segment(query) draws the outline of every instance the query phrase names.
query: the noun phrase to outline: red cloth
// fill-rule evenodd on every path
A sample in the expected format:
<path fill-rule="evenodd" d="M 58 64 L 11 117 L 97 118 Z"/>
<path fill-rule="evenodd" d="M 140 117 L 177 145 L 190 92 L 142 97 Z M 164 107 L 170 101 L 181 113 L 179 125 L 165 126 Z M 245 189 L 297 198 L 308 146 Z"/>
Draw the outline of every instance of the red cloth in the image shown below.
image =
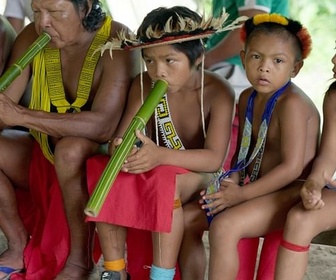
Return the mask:
<path fill-rule="evenodd" d="M 63 202 L 61 193 L 53 165 L 44 157 L 37 141 L 33 149 L 33 154 L 30 167 L 30 191 L 16 191 L 18 204 L 18 209 L 25 226 L 31 236 L 31 238 L 24 252 L 24 258 L 26 269 L 25 274 L 15 274 L 10 279 L 43 280 L 52 280 L 61 271 L 66 261 L 69 251 L 69 244 L 70 242 L 69 231 L 63 207 Z M 100 256 L 100 253 L 96 253 L 96 262 Z"/>
<path fill-rule="evenodd" d="M 152 231 L 157 232 L 170 232 L 171 230 L 176 180 L 176 175 L 187 173 L 187 169 L 173 166 L 159 166 L 149 171 L 139 174 L 132 174 L 120 172 L 116 178 L 97 217 L 88 217 L 87 221 L 104 222 L 114 224 L 126 227 Z M 90 158 L 87 162 L 87 172 L 90 174 L 88 182 L 89 193 L 92 193 L 110 157 L 102 155 L 98 155 Z"/>
<path fill-rule="evenodd" d="M 149 278 L 150 270 L 149 266 L 152 264 L 152 245 L 151 232 L 147 230 L 142 230 L 129 227 L 127 237 L 127 268 L 133 280 L 141 280 Z M 249 238 L 240 240 L 238 247 L 240 262 L 240 268 L 238 273 L 237 280 L 252 280 L 254 275 L 259 241 L 259 238 Z M 272 239 L 265 238 L 262 258 L 259 267 L 258 279 L 266 280 L 273 279 L 276 255 L 278 246 L 277 235 L 272 235 Z M 88 185 L 91 191 L 98 181 L 100 176 L 105 168 L 110 157 L 104 156 L 96 156 L 88 160 L 88 174 L 90 174 L 88 181 Z M 101 215 L 111 217 L 111 211 L 119 211 L 115 209 L 111 210 L 106 202 L 102 210 Z M 178 265 L 174 280 L 180 280 L 180 275 Z M 164 181 L 160 176 L 160 187 Z M 124 183 L 124 188 L 130 185 Z M 110 196 L 108 196 L 106 201 L 110 201 Z M 128 177 L 136 177 L 135 175 L 125 176 Z M 130 204 L 129 200 L 127 199 L 126 203 Z M 135 210 L 130 210 L 131 214 Z M 121 178 L 125 178 L 123 174 Z M 124 195 L 124 197 L 129 197 Z"/>
<path fill-rule="evenodd" d="M 95 221 L 102 221 L 114 224 L 118 224 L 129 227 L 127 237 L 127 269 L 131 276 L 132 280 L 138 280 L 149 279 L 150 269 L 152 262 L 152 241 L 151 232 L 152 230 L 169 232 L 171 228 L 176 174 L 182 174 L 188 172 L 186 169 L 170 166 L 160 166 L 146 173 L 137 175 L 124 173 L 120 173 L 116 179 L 97 218 L 88 217 L 88 220 Z M 88 174 L 90 174 L 88 181 L 89 192 L 91 193 L 96 185 L 109 160 L 107 156 L 100 155 L 90 158 L 87 162 Z M 178 267 L 174 280 L 180 280 Z"/>
<path fill-rule="evenodd" d="M 259 280 L 273 280 L 275 271 L 276 261 L 278 250 L 279 249 L 283 234 L 283 230 L 279 230 L 274 232 L 270 233 L 265 236 L 261 253 L 260 258 L 257 276 L 256 279 Z"/>

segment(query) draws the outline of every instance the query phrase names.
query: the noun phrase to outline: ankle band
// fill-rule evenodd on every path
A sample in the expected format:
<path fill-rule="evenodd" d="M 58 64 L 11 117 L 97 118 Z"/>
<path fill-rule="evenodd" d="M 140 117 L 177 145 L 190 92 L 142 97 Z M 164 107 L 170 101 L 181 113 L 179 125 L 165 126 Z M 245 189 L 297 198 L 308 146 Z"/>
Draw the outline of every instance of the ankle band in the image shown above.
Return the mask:
<path fill-rule="evenodd" d="M 289 250 L 297 252 L 307 252 L 309 250 L 310 246 L 310 244 L 307 246 L 303 246 L 294 244 L 289 242 L 284 239 L 282 239 L 281 242 L 281 246 Z"/>
<path fill-rule="evenodd" d="M 124 259 L 118 259 L 120 260 L 108 261 L 104 261 L 104 268 L 109 271 L 119 271 L 125 269 L 126 266 L 125 261 Z"/>
<path fill-rule="evenodd" d="M 174 199 L 174 204 L 173 209 L 177 209 L 183 206 L 182 205 L 181 199 L 176 199 L 175 201 Z"/>
<path fill-rule="evenodd" d="M 160 268 L 162 267 L 157 267 L 154 265 L 152 265 L 151 268 L 150 275 L 150 279 L 153 280 L 173 280 L 175 273 L 175 268 L 170 269 Z"/>

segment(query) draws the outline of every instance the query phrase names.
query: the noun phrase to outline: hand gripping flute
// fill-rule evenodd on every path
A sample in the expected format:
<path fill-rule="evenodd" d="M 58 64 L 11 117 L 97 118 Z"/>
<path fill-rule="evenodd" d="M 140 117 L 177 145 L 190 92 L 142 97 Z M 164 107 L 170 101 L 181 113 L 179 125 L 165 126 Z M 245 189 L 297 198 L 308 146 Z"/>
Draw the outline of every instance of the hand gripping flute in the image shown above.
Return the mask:
<path fill-rule="evenodd" d="M 50 35 L 46 33 L 42 33 L 32 44 L 26 51 L 15 63 L 10 66 L 0 78 L 0 92 L 2 92 L 21 74 L 23 70 L 33 59 L 49 42 L 51 39 Z"/>
<path fill-rule="evenodd" d="M 114 153 L 111 157 L 96 186 L 92 194 L 84 211 L 86 215 L 94 217 L 98 216 L 99 213 L 112 186 L 115 179 L 120 171 L 123 164 L 136 141 L 135 131 L 143 129 L 163 96 L 166 92 L 169 84 L 163 80 L 157 80 L 154 86 L 141 107 L 131 122 L 123 136 L 123 141 L 116 149 Z"/>

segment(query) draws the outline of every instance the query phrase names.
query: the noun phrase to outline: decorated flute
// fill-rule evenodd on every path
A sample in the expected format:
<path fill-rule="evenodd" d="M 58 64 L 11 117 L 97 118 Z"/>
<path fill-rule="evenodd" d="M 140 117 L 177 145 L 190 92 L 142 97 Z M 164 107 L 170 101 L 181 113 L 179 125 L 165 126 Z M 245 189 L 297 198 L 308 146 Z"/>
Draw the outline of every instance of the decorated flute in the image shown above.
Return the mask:
<path fill-rule="evenodd" d="M 122 143 L 118 146 L 109 161 L 99 180 L 93 193 L 92 194 L 84 211 L 86 215 L 94 217 L 98 216 L 99 213 L 112 186 L 114 181 L 121 169 L 122 165 L 126 159 L 136 141 L 135 130 L 142 130 L 145 126 L 153 113 L 156 107 L 167 90 L 168 86 L 167 82 L 163 80 L 158 80 L 137 113 L 132 120 L 124 134 Z"/>
<path fill-rule="evenodd" d="M 21 74 L 23 70 L 33 59 L 38 53 L 40 51 L 48 44 L 51 39 L 50 35 L 46 33 L 42 33 L 32 44 L 26 51 L 15 63 L 10 66 L 0 78 L 0 92 L 3 92 L 15 79 L 17 77 Z"/>

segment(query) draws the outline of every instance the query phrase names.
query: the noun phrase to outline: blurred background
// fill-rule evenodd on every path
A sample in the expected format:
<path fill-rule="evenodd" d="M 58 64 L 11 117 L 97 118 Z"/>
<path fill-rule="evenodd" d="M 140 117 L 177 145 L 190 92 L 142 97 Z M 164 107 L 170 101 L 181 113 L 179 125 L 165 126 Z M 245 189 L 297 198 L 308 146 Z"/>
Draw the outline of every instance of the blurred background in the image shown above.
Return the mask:
<path fill-rule="evenodd" d="M 332 66 L 331 59 L 336 50 L 336 4 L 335 0 L 321 0 L 317 1 L 295 0 L 290 0 L 290 17 L 299 21 L 308 28 L 313 40 L 313 49 L 311 54 L 305 61 L 305 65 L 297 77 L 293 81 L 303 89 L 312 99 L 321 112 L 323 95 L 331 81 L 332 73 Z M 203 14 L 211 15 L 211 0 L 136 0 L 103 0 L 108 13 L 112 15 L 114 19 L 123 23 L 129 27 L 132 31 L 136 31 L 139 24 L 147 13 L 158 6 L 165 6 L 184 5 Z M 0 0 L 0 12 L 3 13 L 6 2 L 6 0 Z"/>

